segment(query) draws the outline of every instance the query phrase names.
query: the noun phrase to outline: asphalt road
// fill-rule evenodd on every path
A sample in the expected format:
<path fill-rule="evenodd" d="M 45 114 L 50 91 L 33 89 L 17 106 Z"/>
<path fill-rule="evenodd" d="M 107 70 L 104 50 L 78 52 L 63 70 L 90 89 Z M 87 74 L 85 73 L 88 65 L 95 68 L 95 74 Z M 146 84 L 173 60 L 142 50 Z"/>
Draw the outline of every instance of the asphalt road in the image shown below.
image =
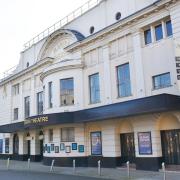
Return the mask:
<path fill-rule="evenodd" d="M 29 172 L 12 171 L 0 171 L 0 180 L 99 180 L 96 178 L 82 177 L 78 176 L 66 175 L 62 175 L 46 173 Z"/>

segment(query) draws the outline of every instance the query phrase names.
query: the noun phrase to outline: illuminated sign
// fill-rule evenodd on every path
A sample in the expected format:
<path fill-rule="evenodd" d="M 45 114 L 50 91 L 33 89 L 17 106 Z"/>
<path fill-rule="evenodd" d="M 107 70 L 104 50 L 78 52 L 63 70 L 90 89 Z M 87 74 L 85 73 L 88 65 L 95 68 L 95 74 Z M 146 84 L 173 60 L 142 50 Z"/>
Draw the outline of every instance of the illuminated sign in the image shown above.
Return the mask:
<path fill-rule="evenodd" d="M 48 122 L 49 119 L 48 116 L 42 116 L 44 117 L 40 117 L 29 119 L 28 119 L 25 121 L 24 122 L 25 125 L 32 124 L 36 124 L 41 123 Z"/>

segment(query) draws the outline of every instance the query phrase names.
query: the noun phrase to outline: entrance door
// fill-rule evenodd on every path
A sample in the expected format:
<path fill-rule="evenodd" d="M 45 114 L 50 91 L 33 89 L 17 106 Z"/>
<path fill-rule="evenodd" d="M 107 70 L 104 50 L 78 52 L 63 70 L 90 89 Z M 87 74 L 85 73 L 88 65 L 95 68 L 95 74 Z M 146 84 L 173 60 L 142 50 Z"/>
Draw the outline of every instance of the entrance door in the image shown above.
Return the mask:
<path fill-rule="evenodd" d="M 13 153 L 14 155 L 18 155 L 19 153 L 19 138 L 17 134 L 15 134 L 13 138 Z"/>
<path fill-rule="evenodd" d="M 178 130 L 173 130 L 165 131 L 161 131 L 161 135 L 162 151 L 163 157 L 166 164 L 169 164 L 180 165 L 180 129 Z"/>
<path fill-rule="evenodd" d="M 31 141 L 29 139 L 27 142 L 27 154 L 28 158 L 30 158 L 31 152 Z"/>
<path fill-rule="evenodd" d="M 40 140 L 40 158 L 42 161 L 43 157 L 43 140 Z"/>
<path fill-rule="evenodd" d="M 121 155 L 123 163 L 128 162 L 126 161 L 131 161 L 129 162 L 134 163 L 135 161 L 135 150 L 134 137 L 134 133 L 128 133 L 126 134 L 122 134 L 120 135 L 121 145 Z"/>

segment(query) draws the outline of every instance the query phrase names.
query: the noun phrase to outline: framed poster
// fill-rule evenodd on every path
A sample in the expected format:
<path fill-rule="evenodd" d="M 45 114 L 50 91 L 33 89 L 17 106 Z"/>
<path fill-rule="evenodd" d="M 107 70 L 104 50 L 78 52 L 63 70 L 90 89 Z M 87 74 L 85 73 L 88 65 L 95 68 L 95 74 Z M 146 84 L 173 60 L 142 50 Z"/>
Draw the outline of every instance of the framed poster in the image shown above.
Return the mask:
<path fill-rule="evenodd" d="M 51 144 L 51 151 L 54 151 L 54 144 Z"/>
<path fill-rule="evenodd" d="M 91 154 L 94 155 L 102 155 L 102 143 L 101 132 L 91 132 Z"/>
<path fill-rule="evenodd" d="M 152 143 L 151 136 L 151 132 L 141 132 L 139 133 L 138 134 L 138 138 L 139 154 L 142 155 L 152 155 Z"/>
<path fill-rule="evenodd" d="M 59 153 L 59 146 L 55 146 L 55 153 Z"/>
<path fill-rule="evenodd" d="M 67 153 L 71 153 L 71 146 L 66 146 L 65 152 Z"/>
<path fill-rule="evenodd" d="M 3 139 L 0 139 L 0 153 L 3 153 Z"/>
<path fill-rule="evenodd" d="M 79 145 L 78 147 L 78 151 L 81 153 L 85 152 L 84 151 L 84 145 Z"/>
<path fill-rule="evenodd" d="M 72 150 L 77 150 L 77 143 L 72 143 Z"/>
<path fill-rule="evenodd" d="M 65 149 L 65 144 L 64 143 L 60 143 L 60 151 L 64 151 Z"/>

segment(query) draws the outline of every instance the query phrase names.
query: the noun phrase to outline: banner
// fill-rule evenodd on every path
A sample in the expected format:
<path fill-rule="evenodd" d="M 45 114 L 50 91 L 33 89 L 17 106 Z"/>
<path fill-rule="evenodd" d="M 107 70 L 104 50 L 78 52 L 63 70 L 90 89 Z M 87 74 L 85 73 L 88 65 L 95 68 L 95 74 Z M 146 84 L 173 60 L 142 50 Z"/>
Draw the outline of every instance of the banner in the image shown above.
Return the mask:
<path fill-rule="evenodd" d="M 102 143 L 101 136 L 101 132 L 92 132 L 91 135 L 91 154 L 94 155 L 102 155 Z"/>
<path fill-rule="evenodd" d="M 151 136 L 151 132 L 141 132 L 143 133 L 138 133 L 138 137 L 139 149 L 139 154 L 142 155 L 151 155 L 152 153 L 152 145 Z"/>

